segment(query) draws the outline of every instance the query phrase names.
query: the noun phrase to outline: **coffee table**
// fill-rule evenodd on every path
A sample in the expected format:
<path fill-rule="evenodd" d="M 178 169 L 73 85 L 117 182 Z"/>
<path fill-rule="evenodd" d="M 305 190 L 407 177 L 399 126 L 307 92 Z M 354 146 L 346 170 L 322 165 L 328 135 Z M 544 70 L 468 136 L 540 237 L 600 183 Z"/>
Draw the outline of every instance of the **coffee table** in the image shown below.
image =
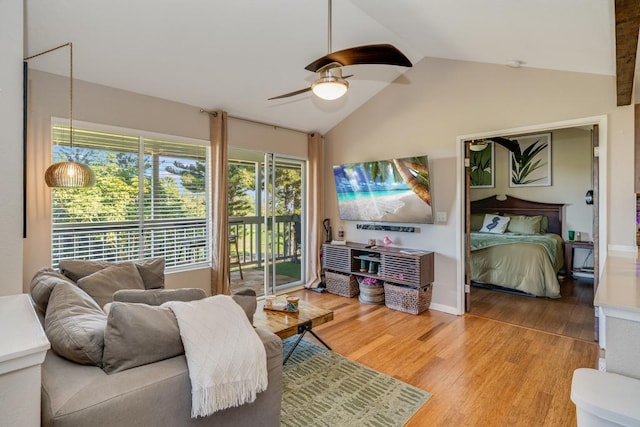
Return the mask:
<path fill-rule="evenodd" d="M 254 316 L 254 325 L 267 329 L 274 333 L 282 339 L 297 335 L 299 336 L 293 346 L 283 360 L 284 365 L 299 343 L 308 331 L 329 350 L 332 349 L 312 330 L 312 328 L 333 320 L 333 311 L 311 305 L 303 301 L 299 301 L 299 311 L 296 313 L 264 310 L 264 300 L 258 302 L 258 306 Z"/>

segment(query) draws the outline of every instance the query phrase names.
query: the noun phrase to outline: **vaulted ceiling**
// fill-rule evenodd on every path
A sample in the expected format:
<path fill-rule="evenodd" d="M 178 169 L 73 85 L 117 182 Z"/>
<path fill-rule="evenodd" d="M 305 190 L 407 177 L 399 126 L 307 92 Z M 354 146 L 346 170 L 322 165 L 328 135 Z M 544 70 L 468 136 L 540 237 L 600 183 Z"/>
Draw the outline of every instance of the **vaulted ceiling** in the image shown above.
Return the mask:
<path fill-rule="evenodd" d="M 78 79 L 175 101 L 207 109 L 224 109 L 232 115 L 303 130 L 326 132 L 389 84 L 411 84 L 410 77 L 393 82 L 408 69 L 394 66 L 364 65 L 346 67 L 345 74 L 353 74 L 347 95 L 336 101 L 322 101 L 310 93 L 275 101 L 266 101 L 270 97 L 306 87 L 314 80 L 314 74 L 305 70 L 304 66 L 327 53 L 327 0 L 191 0 L 187 1 L 167 0 L 143 1 L 25 0 L 25 56 L 71 41 L 74 45 L 74 74 Z M 498 64 L 520 61 L 521 66 L 610 75 L 616 75 L 614 0 L 333 0 L 333 50 L 374 43 L 391 43 L 407 55 L 414 64 L 426 56 Z M 62 52 L 41 57 L 28 63 L 31 67 L 67 76 L 67 56 Z"/>

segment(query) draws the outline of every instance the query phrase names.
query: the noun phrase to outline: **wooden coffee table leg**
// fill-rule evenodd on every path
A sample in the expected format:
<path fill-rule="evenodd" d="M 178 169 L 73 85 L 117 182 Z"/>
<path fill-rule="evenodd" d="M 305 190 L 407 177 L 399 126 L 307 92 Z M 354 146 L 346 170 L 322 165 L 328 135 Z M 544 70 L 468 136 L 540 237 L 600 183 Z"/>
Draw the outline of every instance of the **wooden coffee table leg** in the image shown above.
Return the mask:
<path fill-rule="evenodd" d="M 287 354 L 283 361 L 283 366 L 287 361 L 300 342 L 303 338 L 306 332 L 309 332 L 329 350 L 333 350 L 312 330 L 312 322 L 308 321 L 298 326 L 298 337 L 296 341 Z"/>

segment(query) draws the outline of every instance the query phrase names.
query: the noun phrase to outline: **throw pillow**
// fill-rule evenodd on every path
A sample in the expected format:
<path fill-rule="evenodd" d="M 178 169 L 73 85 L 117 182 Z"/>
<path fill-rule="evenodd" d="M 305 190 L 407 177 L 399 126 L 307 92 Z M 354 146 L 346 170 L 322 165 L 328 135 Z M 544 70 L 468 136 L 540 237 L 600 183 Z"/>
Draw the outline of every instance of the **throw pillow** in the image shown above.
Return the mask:
<path fill-rule="evenodd" d="M 51 292 L 45 316 L 45 332 L 51 344 L 51 348 L 58 354 L 67 359 L 80 364 L 101 366 L 104 341 L 104 333 L 107 322 L 107 316 L 91 297 L 81 289 L 74 285 L 66 283 L 60 283 L 55 286 Z"/>
<path fill-rule="evenodd" d="M 204 290 L 197 288 L 184 288 L 180 289 L 162 289 L 140 290 L 127 289 L 118 291 L 113 294 L 113 302 L 119 302 L 140 303 L 157 306 L 169 301 L 190 301 L 202 299 L 207 296 Z"/>
<path fill-rule="evenodd" d="M 43 315 L 46 313 L 48 303 L 52 291 L 56 285 L 63 283 L 74 285 L 67 277 L 50 268 L 43 268 L 35 274 L 30 283 L 30 294 L 33 301 L 38 312 Z"/>
<path fill-rule="evenodd" d="M 76 283 L 82 278 L 88 276 L 108 267 L 115 265 L 122 264 L 103 261 L 69 260 L 62 260 L 59 264 L 60 270 L 64 275 Z M 165 258 L 152 258 L 134 262 L 144 282 L 146 289 L 164 288 L 164 280 Z"/>
<path fill-rule="evenodd" d="M 82 278 L 78 280 L 77 285 L 91 296 L 102 308 L 106 304 L 112 301 L 114 292 L 123 289 L 139 289 L 144 290 L 144 284 L 138 270 L 133 263 L 119 263 L 100 270 L 88 276 Z"/>
<path fill-rule="evenodd" d="M 499 234 L 504 233 L 508 225 L 510 218 L 497 215 L 486 214 L 484 218 L 483 225 L 479 232 L 483 232 Z"/>
<path fill-rule="evenodd" d="M 539 234 L 542 220 L 542 216 L 531 216 L 517 215 L 511 216 L 510 214 L 510 220 L 508 224 L 507 231 L 514 233 L 531 235 L 532 234 Z"/>
<path fill-rule="evenodd" d="M 152 258 L 141 261 L 134 262 L 144 283 L 145 289 L 157 289 L 164 288 L 164 282 L 165 260 L 164 258 Z"/>
<path fill-rule="evenodd" d="M 177 321 L 171 310 L 167 308 L 155 307 L 144 304 L 113 302 L 110 309 L 106 326 L 104 340 L 103 370 L 110 374 L 177 356 L 184 352 Z"/>

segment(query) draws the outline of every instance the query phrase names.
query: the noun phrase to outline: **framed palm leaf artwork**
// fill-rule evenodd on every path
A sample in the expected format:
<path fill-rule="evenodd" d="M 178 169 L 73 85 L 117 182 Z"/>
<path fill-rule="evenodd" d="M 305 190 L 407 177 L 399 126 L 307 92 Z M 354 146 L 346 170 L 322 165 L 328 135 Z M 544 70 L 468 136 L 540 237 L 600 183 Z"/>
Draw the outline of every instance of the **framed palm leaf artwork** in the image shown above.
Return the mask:
<path fill-rule="evenodd" d="M 517 143 L 516 149 L 510 153 L 510 172 L 509 187 L 521 187 L 552 186 L 551 153 L 551 133 L 542 133 L 544 134 L 529 135 L 513 138 Z"/>
<path fill-rule="evenodd" d="M 470 188 L 493 188 L 495 185 L 494 167 L 495 157 L 495 147 L 493 142 L 487 142 L 487 146 L 482 151 L 470 151 Z"/>

